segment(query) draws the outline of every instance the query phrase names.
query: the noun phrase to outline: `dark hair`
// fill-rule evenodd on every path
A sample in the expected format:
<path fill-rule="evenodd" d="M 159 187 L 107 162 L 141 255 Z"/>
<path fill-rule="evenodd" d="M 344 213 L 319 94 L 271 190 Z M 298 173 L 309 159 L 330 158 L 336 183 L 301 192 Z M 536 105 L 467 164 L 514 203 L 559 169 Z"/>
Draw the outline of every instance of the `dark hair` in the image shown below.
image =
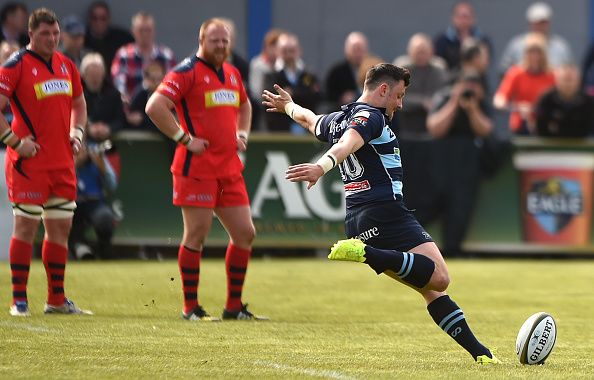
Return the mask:
<path fill-rule="evenodd" d="M 32 12 L 29 18 L 29 28 L 32 32 L 38 29 L 41 23 L 52 25 L 56 23 L 59 25 L 59 20 L 56 14 L 52 11 L 46 8 L 39 8 Z"/>
<path fill-rule="evenodd" d="M 364 86 L 366 89 L 373 90 L 378 87 L 382 83 L 388 83 L 389 85 L 393 85 L 403 79 L 405 87 L 410 86 L 410 73 L 407 69 L 388 63 L 380 63 L 369 69 L 366 75 Z"/>
<path fill-rule="evenodd" d="M 7 18 L 9 14 L 11 14 L 15 13 L 18 9 L 24 10 L 26 14 L 27 13 L 27 9 L 25 5 L 23 3 L 17 2 L 10 2 L 5 4 L 2 8 L 0 12 L 0 23 L 3 24 L 5 23 Z"/>
<path fill-rule="evenodd" d="M 107 3 L 107 2 L 100 0 L 96 1 L 95 1 L 90 4 L 88 9 L 88 13 L 89 19 L 92 15 L 92 13 L 94 9 L 98 8 L 102 8 L 106 10 L 109 16 L 110 12 L 110 9 L 108 4 Z"/>

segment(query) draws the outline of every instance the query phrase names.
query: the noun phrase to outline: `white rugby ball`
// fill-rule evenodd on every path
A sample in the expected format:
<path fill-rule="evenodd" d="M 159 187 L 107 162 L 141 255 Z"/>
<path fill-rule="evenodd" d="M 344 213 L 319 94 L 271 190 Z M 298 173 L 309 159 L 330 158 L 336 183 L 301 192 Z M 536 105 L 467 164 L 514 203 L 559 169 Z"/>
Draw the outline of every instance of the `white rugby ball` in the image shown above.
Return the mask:
<path fill-rule="evenodd" d="M 534 314 L 525 321 L 518 334 L 516 342 L 516 349 L 518 358 L 521 364 L 535 365 L 536 364 L 543 364 L 552 351 L 556 341 L 557 333 L 556 324 L 552 316 L 545 312 L 540 312 Z"/>

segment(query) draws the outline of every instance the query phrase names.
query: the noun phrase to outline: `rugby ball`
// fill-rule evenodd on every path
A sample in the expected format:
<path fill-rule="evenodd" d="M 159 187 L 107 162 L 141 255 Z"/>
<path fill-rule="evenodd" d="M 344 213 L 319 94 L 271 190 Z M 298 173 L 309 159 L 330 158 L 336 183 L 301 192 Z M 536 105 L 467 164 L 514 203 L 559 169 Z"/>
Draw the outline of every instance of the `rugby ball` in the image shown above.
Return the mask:
<path fill-rule="evenodd" d="M 535 365 L 536 364 L 543 364 L 550 354 L 555 344 L 557 335 L 556 324 L 552 316 L 545 312 L 539 312 L 529 317 L 522 326 L 518 334 L 516 342 L 516 350 L 518 358 L 521 364 Z"/>

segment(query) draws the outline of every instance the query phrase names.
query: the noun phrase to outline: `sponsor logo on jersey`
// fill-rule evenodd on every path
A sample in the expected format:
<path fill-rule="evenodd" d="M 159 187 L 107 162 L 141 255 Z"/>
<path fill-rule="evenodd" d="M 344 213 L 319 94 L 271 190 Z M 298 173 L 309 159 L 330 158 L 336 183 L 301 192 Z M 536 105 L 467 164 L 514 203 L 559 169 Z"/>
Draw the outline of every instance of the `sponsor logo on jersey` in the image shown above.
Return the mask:
<path fill-rule="evenodd" d="M 225 89 L 220 89 L 220 90 L 205 92 L 205 106 L 208 108 L 220 106 L 234 106 L 239 107 L 239 95 L 237 91 L 233 91 Z"/>
<path fill-rule="evenodd" d="M 66 65 L 63 63 L 62 62 L 61 69 L 62 73 L 67 74 L 68 74 L 68 71 Z"/>
<path fill-rule="evenodd" d="M 371 189 L 371 187 L 369 181 L 365 180 L 365 181 L 358 182 L 354 182 L 346 184 L 344 186 L 346 196 L 347 196 L 364 191 Z"/>
<path fill-rule="evenodd" d="M 51 96 L 56 95 L 68 95 L 72 96 L 72 88 L 70 80 L 54 79 L 46 81 L 41 82 L 34 85 L 36 96 L 38 100 Z"/>
<path fill-rule="evenodd" d="M 368 122 L 368 118 L 361 116 L 357 116 L 350 120 L 350 125 L 354 127 L 358 126 L 360 127 L 364 127 L 366 126 Z"/>
<path fill-rule="evenodd" d="M 238 83 L 237 79 L 234 75 L 230 75 L 230 80 L 233 85 L 237 85 Z"/>
<path fill-rule="evenodd" d="M 531 188 L 526 197 L 526 211 L 534 217 L 540 226 L 550 234 L 557 234 L 576 216 L 581 215 L 583 211 L 583 191 L 578 181 L 552 177 L 546 180 L 536 181 L 531 184 Z"/>

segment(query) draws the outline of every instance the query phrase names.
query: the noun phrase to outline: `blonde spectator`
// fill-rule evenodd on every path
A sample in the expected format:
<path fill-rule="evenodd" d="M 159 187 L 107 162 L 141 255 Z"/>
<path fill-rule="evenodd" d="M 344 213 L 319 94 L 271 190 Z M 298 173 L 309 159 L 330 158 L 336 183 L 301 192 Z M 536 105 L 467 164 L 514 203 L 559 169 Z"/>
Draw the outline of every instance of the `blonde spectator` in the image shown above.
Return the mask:
<path fill-rule="evenodd" d="M 520 135 L 534 134 L 534 127 L 533 108 L 540 96 L 547 90 L 555 85 L 555 77 L 549 66 L 547 56 L 547 39 L 542 33 L 534 32 L 526 36 L 522 62 L 511 67 L 506 73 L 495 94 L 493 102 L 495 108 L 501 111 L 510 111 L 509 126 L 513 133 Z"/>

